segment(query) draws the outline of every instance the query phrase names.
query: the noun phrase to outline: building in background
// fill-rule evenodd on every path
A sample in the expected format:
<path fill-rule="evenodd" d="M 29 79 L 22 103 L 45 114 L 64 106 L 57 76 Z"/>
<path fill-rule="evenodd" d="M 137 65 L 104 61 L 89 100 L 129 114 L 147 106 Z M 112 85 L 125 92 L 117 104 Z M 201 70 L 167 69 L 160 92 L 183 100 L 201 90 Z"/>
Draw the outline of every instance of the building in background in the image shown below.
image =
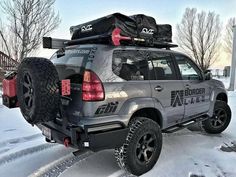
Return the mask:
<path fill-rule="evenodd" d="M 230 77 L 230 66 L 225 66 L 223 72 L 223 76 L 226 77 Z"/>
<path fill-rule="evenodd" d="M 223 75 L 224 71 L 223 73 L 224 70 L 223 69 L 215 68 L 211 68 L 209 69 L 211 72 L 213 77 L 215 77 L 219 78 L 225 76 Z"/>

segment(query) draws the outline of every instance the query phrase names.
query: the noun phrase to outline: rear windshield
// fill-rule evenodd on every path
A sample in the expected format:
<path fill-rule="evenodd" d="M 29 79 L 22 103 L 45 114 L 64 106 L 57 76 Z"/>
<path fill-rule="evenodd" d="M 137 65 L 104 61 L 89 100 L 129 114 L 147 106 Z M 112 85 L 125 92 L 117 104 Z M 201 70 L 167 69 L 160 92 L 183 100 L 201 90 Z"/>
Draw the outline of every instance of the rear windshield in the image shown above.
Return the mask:
<path fill-rule="evenodd" d="M 52 56 L 51 60 L 56 66 L 61 65 L 71 66 L 75 67 L 79 67 L 83 66 L 83 61 L 87 59 L 89 55 L 91 50 L 90 48 L 85 48 L 87 49 L 68 49 L 64 50 L 64 49 L 59 50 Z"/>

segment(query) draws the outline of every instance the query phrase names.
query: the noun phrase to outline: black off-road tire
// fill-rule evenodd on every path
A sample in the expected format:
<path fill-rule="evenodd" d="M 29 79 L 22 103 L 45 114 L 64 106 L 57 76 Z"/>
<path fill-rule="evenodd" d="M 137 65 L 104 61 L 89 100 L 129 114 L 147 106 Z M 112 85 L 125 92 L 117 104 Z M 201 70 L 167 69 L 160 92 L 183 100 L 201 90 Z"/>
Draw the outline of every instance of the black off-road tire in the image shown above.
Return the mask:
<path fill-rule="evenodd" d="M 229 106 L 228 106 L 226 102 L 222 101 L 216 101 L 214 108 L 214 113 L 212 117 L 202 122 L 202 126 L 204 130 L 208 133 L 213 134 L 218 134 L 224 131 L 228 126 L 231 120 L 231 110 Z"/>
<path fill-rule="evenodd" d="M 17 77 L 17 95 L 21 112 L 26 121 L 33 125 L 34 124 L 50 121 L 56 118 L 59 108 L 59 104 L 60 98 L 58 86 L 59 81 L 59 77 L 55 67 L 50 60 L 43 58 L 35 58 L 25 58 L 21 63 L 18 68 Z"/>
<path fill-rule="evenodd" d="M 141 175 L 152 169 L 158 159 L 161 152 L 162 146 L 162 135 L 161 130 L 158 124 L 152 120 L 147 118 L 142 117 L 138 117 L 133 119 L 133 120 L 130 124 L 130 130 L 127 136 L 126 141 L 122 147 L 115 149 L 115 156 L 119 166 L 123 169 L 135 175 Z M 145 161 L 145 159 L 144 154 L 146 154 L 147 157 Z M 141 148 L 146 148 L 147 149 L 143 149 Z M 149 150 L 153 150 L 152 152 Z"/>

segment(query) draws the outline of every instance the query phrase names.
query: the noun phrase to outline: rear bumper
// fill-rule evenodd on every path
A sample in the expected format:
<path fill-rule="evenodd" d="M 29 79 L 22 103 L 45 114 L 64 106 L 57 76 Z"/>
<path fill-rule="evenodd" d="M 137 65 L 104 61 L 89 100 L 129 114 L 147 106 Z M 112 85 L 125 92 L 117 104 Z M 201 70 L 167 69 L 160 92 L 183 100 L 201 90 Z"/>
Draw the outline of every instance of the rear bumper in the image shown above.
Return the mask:
<path fill-rule="evenodd" d="M 51 140 L 53 140 L 61 144 L 65 144 L 65 139 L 69 140 L 69 146 L 79 149 L 89 149 L 93 151 L 97 151 L 105 149 L 112 149 L 120 147 L 123 145 L 126 139 L 129 129 L 130 128 L 123 127 L 125 128 L 113 129 L 106 131 L 101 131 L 89 133 L 88 130 L 90 128 L 104 126 L 104 124 L 102 125 L 85 126 L 83 130 L 81 127 L 64 127 L 56 124 L 52 122 L 51 122 L 46 123 L 37 125 L 41 130 L 43 125 L 51 130 Z"/>

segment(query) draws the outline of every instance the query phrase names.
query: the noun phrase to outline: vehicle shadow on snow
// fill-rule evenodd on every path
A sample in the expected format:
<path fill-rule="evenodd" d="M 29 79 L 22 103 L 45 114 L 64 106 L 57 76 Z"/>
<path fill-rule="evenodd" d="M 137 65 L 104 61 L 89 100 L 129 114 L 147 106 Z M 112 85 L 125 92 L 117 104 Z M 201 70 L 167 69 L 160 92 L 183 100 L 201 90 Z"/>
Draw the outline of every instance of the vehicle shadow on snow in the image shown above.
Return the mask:
<path fill-rule="evenodd" d="M 106 150 L 95 153 L 80 161 L 75 164 L 70 168 L 64 171 L 60 176 L 61 177 L 66 177 L 68 176 L 73 177 L 77 177 L 78 175 L 81 177 L 93 177 L 95 173 L 96 175 L 96 177 L 113 176 L 123 176 L 123 175 L 125 172 L 119 168 L 116 162 L 114 155 L 114 150 Z"/>

